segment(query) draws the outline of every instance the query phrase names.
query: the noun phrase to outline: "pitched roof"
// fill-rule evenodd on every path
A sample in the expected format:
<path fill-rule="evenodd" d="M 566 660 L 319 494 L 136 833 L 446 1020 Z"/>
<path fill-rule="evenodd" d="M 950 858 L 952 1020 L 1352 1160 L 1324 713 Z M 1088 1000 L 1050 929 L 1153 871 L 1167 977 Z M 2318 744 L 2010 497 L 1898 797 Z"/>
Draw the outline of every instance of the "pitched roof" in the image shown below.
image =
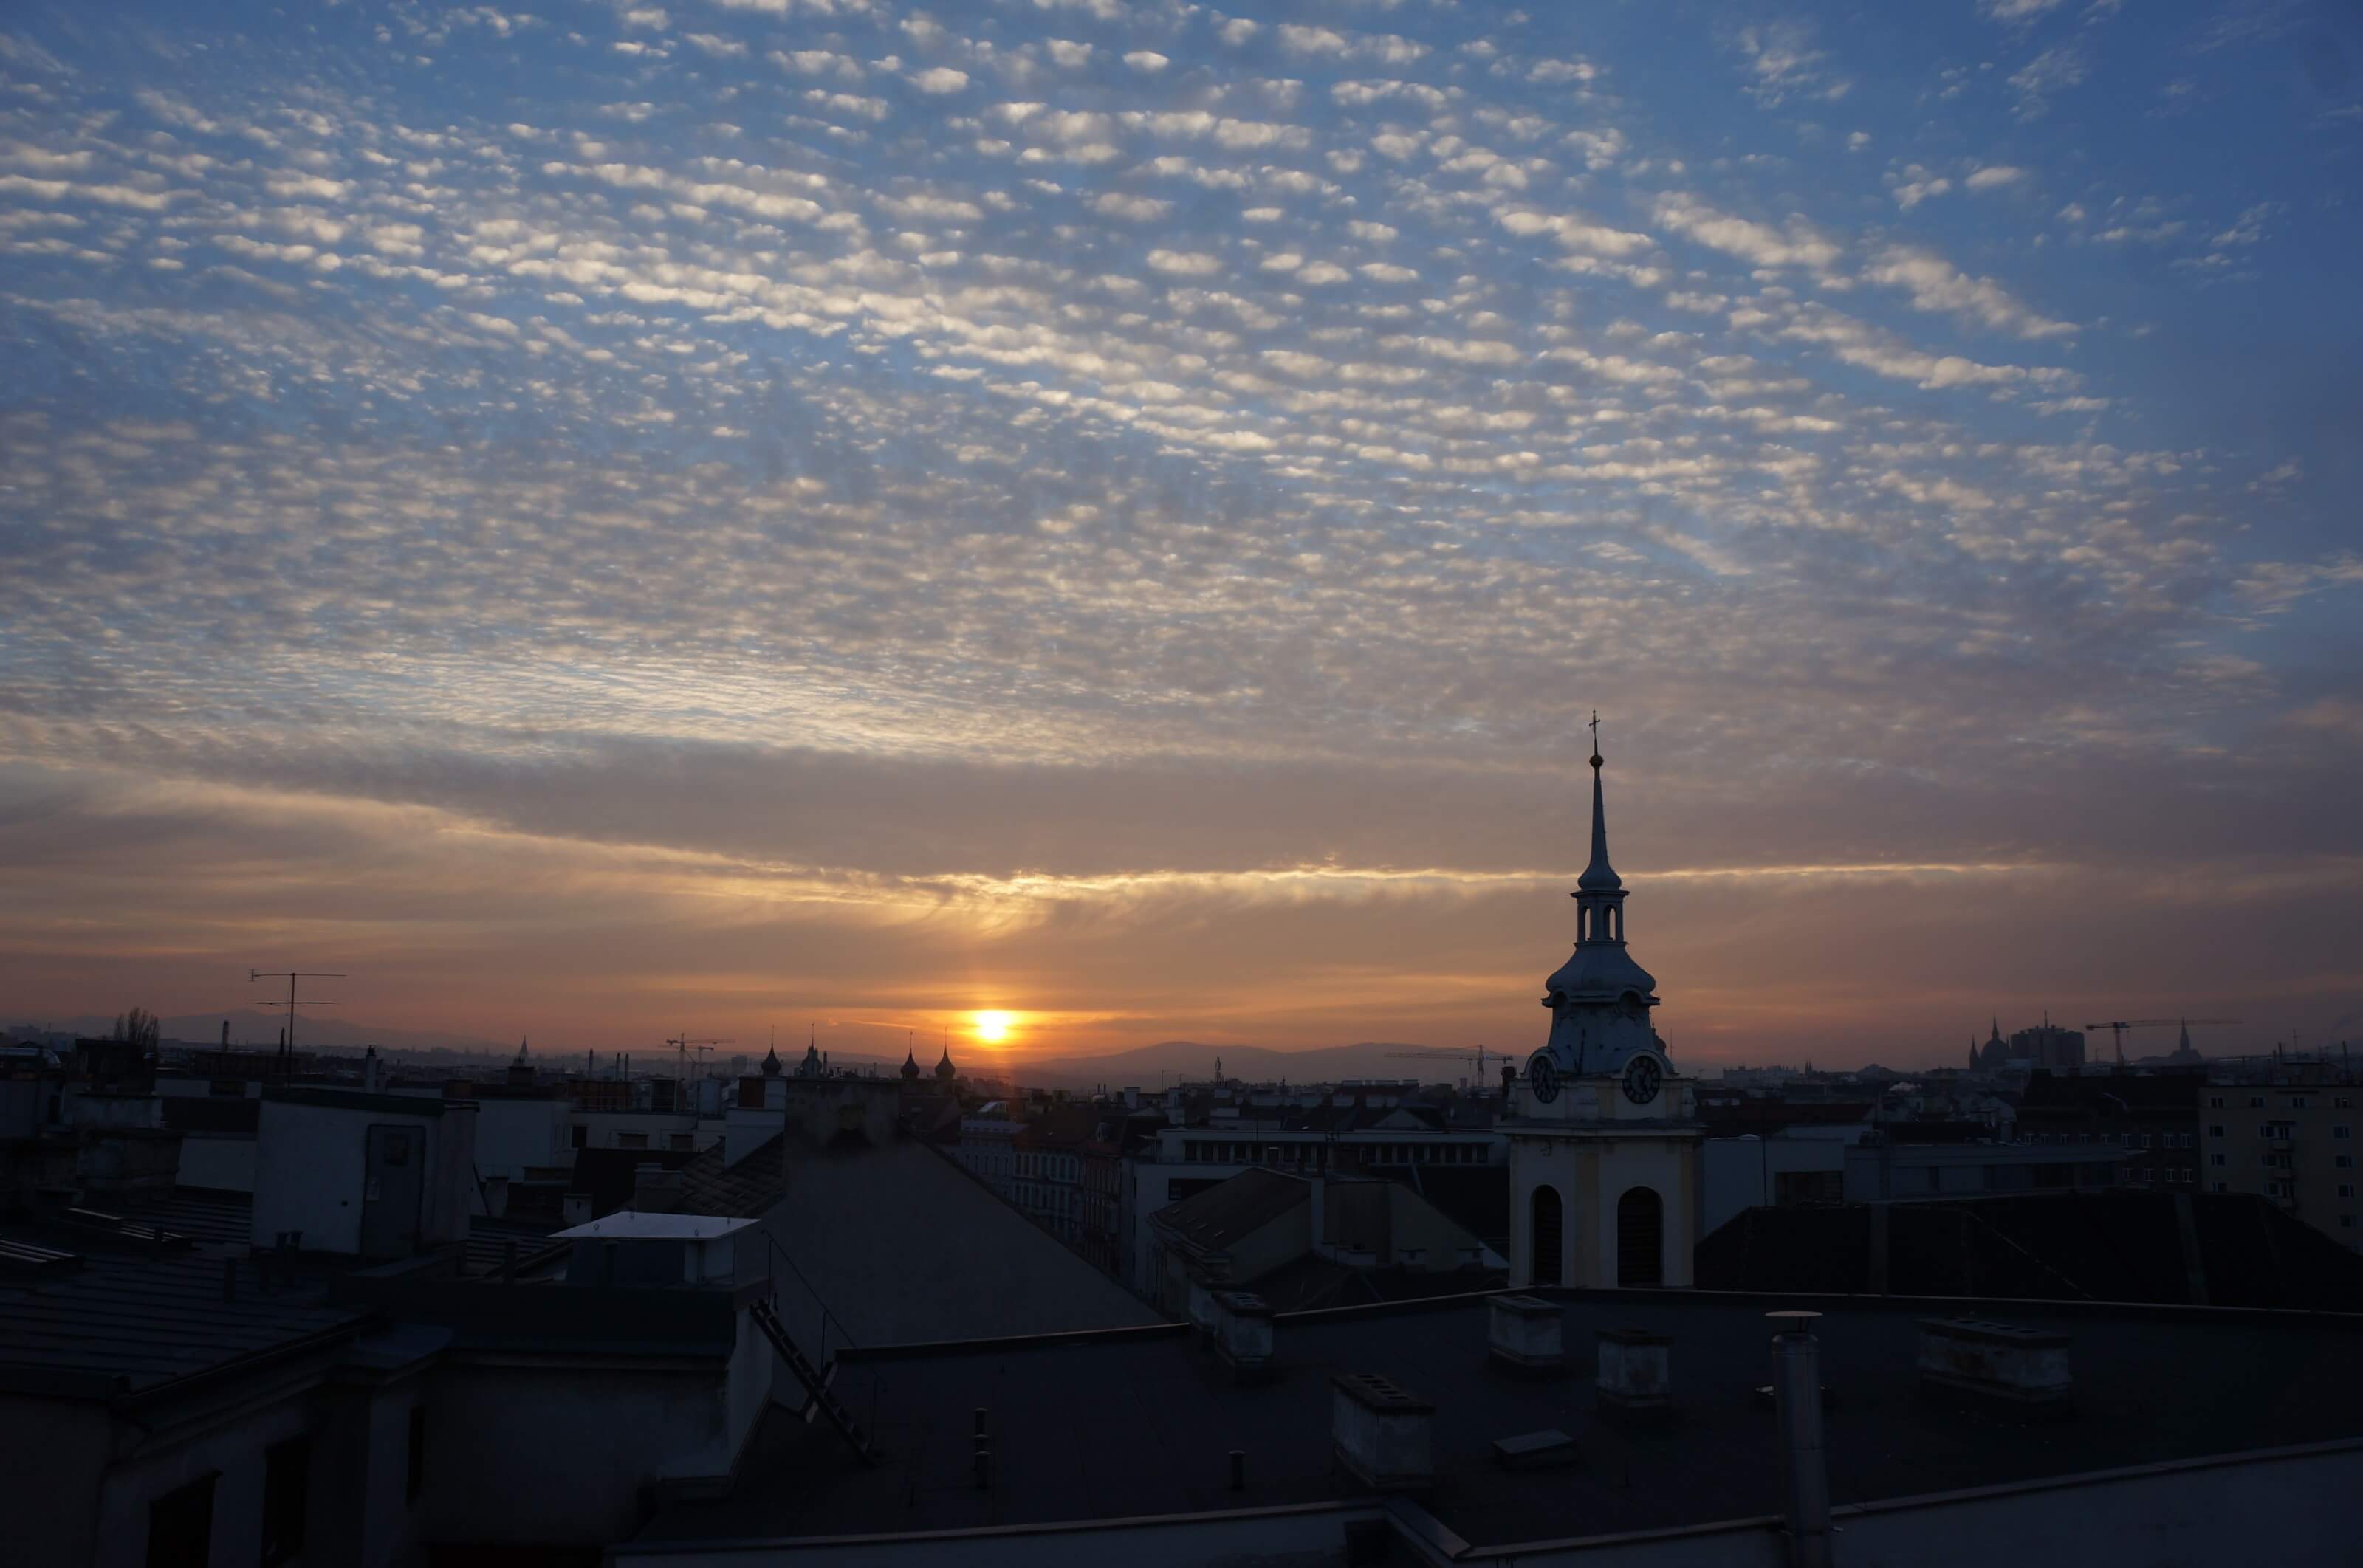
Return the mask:
<path fill-rule="evenodd" d="M 340 1340 L 367 1321 L 369 1312 L 328 1304 L 327 1283 L 333 1271 L 301 1261 L 275 1270 L 267 1293 L 257 1272 L 263 1261 L 231 1261 L 186 1246 L 161 1252 L 97 1231 L 61 1231 L 13 1222 L 0 1227 L 0 1237 L 73 1253 L 82 1263 L 27 1278 L 0 1279 L 0 1386 L 48 1391 L 76 1397 L 144 1393 L 227 1364 Z M 168 1231 L 196 1218 L 202 1201 L 175 1215 L 143 1209 L 140 1220 L 165 1218 Z M 238 1271 L 234 1298 L 224 1299 L 224 1273 L 231 1265 Z"/>
<path fill-rule="evenodd" d="M 780 1147 L 783 1134 L 774 1134 L 735 1165 L 725 1164 L 725 1143 L 716 1143 L 680 1165 L 680 1211 L 724 1217 L 753 1217 L 769 1209 L 783 1194 Z"/>
<path fill-rule="evenodd" d="M 1157 1225 L 1180 1240 L 1216 1252 L 1237 1243 L 1310 1198 L 1311 1185 L 1300 1179 L 1259 1167 L 1245 1171 L 1192 1197 L 1160 1209 L 1153 1217 Z"/>

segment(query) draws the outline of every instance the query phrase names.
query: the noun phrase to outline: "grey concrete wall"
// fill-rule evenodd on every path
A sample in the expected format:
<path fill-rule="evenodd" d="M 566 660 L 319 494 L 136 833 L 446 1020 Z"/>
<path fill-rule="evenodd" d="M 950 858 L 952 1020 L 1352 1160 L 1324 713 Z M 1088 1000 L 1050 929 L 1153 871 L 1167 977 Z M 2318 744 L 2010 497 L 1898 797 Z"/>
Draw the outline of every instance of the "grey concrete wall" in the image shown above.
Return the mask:
<path fill-rule="evenodd" d="M 631 1534 L 639 1525 L 641 1487 L 666 1473 L 712 1474 L 727 1445 L 737 1401 L 727 1372 L 710 1364 L 649 1364 L 641 1369 L 555 1362 L 546 1364 L 448 1364 L 430 1377 L 427 1539 L 449 1545 L 604 1544 Z"/>
<path fill-rule="evenodd" d="M 98 1534 L 102 1475 L 108 1459 L 109 1416 L 103 1403 L 0 1397 L 0 1518 L 6 1519 L 7 1556 L 29 1563 L 80 1565 L 92 1562 Z"/>
<path fill-rule="evenodd" d="M 310 1431 L 310 1375 L 298 1374 L 273 1397 L 239 1410 L 235 1419 L 202 1428 L 175 1441 L 148 1445 L 116 1463 L 98 1483 L 99 1516 L 95 1551 L 89 1560 L 96 1568 L 139 1568 L 145 1562 L 150 1506 L 153 1501 L 207 1472 L 218 1472 L 214 1495 L 210 1561 L 216 1563 L 251 1563 L 260 1560 L 266 1451 L 272 1443 Z"/>
<path fill-rule="evenodd" d="M 183 1134 L 180 1151 L 177 1181 L 180 1186 L 251 1194 L 258 1165 L 258 1139 L 253 1136 L 233 1133 L 194 1132 Z"/>

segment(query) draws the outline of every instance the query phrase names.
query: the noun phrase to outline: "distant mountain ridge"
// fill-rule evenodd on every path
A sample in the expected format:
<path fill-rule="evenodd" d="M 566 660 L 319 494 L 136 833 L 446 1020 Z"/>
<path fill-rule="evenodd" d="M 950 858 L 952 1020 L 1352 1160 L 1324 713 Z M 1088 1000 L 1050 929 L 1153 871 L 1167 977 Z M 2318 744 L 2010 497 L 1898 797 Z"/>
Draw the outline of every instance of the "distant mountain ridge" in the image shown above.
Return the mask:
<path fill-rule="evenodd" d="M 1440 1053 L 1445 1049 L 1403 1043 L 1365 1042 L 1338 1046 L 1294 1050 L 1176 1040 L 1097 1055 L 1045 1056 L 1014 1064 L 1004 1071 L 1021 1082 L 1064 1086 L 1104 1084 L 1112 1089 L 1125 1087 L 1160 1088 L 1170 1079 L 1204 1081 L 1211 1079 L 1218 1057 L 1226 1077 L 1259 1081 L 1320 1082 L 1348 1078 L 1417 1078 L 1429 1082 L 1477 1077 L 1474 1046 L 1459 1060 Z M 1487 1074 L 1498 1073 L 1492 1052 L 1488 1053 Z M 1419 1052 L 1415 1057 L 1390 1054 Z"/>
<path fill-rule="evenodd" d="M 296 1030 L 298 1050 L 360 1050 L 370 1045 L 394 1051 L 444 1050 L 484 1054 L 515 1051 L 516 1045 L 450 1032 L 394 1030 L 315 1015 L 307 1010 L 299 1010 Z M 232 1046 L 271 1048 L 278 1043 L 286 1014 L 246 1007 L 218 1012 L 166 1016 L 159 1020 L 161 1039 L 167 1044 L 213 1046 L 220 1043 L 222 1023 L 227 1021 Z M 46 1022 L 42 1027 L 91 1038 L 105 1038 L 114 1029 L 114 1015 L 86 1015 Z"/>

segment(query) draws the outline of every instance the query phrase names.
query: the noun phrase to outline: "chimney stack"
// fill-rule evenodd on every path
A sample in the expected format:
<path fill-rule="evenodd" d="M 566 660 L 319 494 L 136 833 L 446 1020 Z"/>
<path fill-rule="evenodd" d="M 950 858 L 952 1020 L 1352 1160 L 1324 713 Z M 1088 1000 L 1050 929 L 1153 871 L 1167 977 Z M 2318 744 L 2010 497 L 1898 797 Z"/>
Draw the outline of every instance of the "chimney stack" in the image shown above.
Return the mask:
<path fill-rule="evenodd" d="M 1977 1319 L 1922 1320 L 1918 1365 L 1923 1395 L 2012 1411 L 2026 1418 L 2058 1419 L 2073 1414 L 2068 1333 Z"/>
<path fill-rule="evenodd" d="M 1489 1298 L 1489 1361 L 1519 1375 L 1540 1377 L 1557 1376 L 1566 1370 L 1562 1312 L 1559 1304 L 1526 1294 L 1494 1295 Z"/>
<path fill-rule="evenodd" d="M 1244 1291 L 1218 1291 L 1210 1293 L 1215 1317 L 1215 1334 L 1217 1354 L 1231 1367 L 1235 1383 L 1244 1384 L 1260 1381 L 1274 1375 L 1272 1311 L 1261 1295 Z"/>
<path fill-rule="evenodd" d="M 1423 1490 L 1434 1483 L 1432 1440 L 1433 1405 L 1403 1389 L 1380 1374 L 1339 1373 L 1331 1375 L 1333 1453 L 1348 1471 L 1365 1485 L 1382 1491 Z"/>
<path fill-rule="evenodd" d="M 1821 1314 L 1811 1311 L 1778 1311 L 1766 1314 L 1776 1325 L 1774 1382 L 1784 1459 L 1786 1521 L 1791 1568 L 1831 1568 L 1828 1466 L 1824 1437 L 1822 1385 L 1818 1366 L 1818 1344 L 1810 1326 Z"/>
<path fill-rule="evenodd" d="M 679 1209 L 682 1197 L 682 1180 L 678 1171 L 669 1170 L 657 1163 L 638 1165 L 635 1170 L 635 1184 L 630 1206 L 635 1211 L 644 1213 L 671 1213 Z"/>
<path fill-rule="evenodd" d="M 1596 1397 L 1601 1413 L 1631 1422 L 1663 1419 L 1670 1415 L 1670 1334 L 1628 1328 L 1595 1330 L 1597 1352 Z"/>

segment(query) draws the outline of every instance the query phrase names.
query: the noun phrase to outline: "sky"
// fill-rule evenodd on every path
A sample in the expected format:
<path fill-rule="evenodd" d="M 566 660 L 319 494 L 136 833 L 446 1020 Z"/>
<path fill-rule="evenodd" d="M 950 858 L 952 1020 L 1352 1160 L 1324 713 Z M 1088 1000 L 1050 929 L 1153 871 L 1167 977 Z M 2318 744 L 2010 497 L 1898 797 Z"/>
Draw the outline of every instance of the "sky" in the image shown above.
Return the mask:
<path fill-rule="evenodd" d="M 347 1020 L 607 1050 L 689 1034 L 897 1053 L 905 1028 L 996 1061 L 1149 1043 L 1539 1045 L 1541 984 L 1571 944 L 1595 711 L 1634 954 L 1657 975 L 1674 1063 L 1950 1064 L 1989 1023 L 2193 1015 L 2205 1050 L 2320 1045 L 2363 1032 L 2363 554 L 2359 556 L 2363 14 L 2352 6 L 1938 0 L 1925 6 L 1303 4 L 1230 9 L 1123 0 L 88 7 L 18 0 L 0 25 L 0 1020 L 243 1006 L 248 968 L 330 970 Z M 1014 1015 L 1001 1046 L 975 1040 L 978 1010 Z"/>

